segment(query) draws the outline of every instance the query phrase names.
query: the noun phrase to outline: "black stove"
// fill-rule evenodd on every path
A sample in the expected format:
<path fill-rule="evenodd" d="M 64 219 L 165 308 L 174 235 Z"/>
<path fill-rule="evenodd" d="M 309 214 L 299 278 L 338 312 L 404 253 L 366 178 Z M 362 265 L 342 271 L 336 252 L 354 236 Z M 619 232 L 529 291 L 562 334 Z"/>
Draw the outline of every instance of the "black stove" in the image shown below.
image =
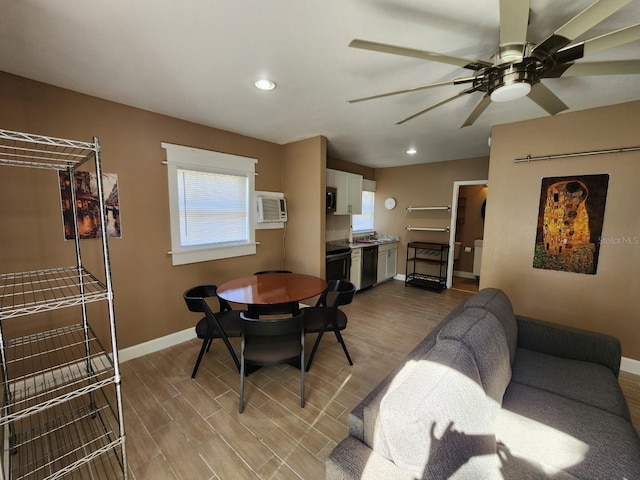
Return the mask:
<path fill-rule="evenodd" d="M 332 244 L 326 244 L 326 280 L 349 280 L 351 263 L 351 248 L 345 244 L 340 245 Z"/>
<path fill-rule="evenodd" d="M 332 255 L 350 252 L 351 248 L 347 245 L 326 244 L 326 255 Z"/>

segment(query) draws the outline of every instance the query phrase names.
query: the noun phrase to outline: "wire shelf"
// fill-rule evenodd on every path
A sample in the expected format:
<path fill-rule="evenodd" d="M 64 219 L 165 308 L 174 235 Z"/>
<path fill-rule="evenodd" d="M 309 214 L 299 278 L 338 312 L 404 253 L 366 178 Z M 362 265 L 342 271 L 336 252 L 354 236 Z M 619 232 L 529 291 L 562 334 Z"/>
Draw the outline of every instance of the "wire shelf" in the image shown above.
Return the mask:
<path fill-rule="evenodd" d="M 73 325 L 14 339 L 8 342 L 6 348 L 7 382 L 8 388 L 6 405 L 9 413 L 0 419 L 0 425 L 7 424 L 99 389 L 116 381 L 111 357 L 110 359 L 89 327 L 86 338 L 83 325 Z"/>
<path fill-rule="evenodd" d="M 115 330 L 115 316 L 107 234 L 103 227 L 101 236 L 104 280 L 100 279 L 82 267 L 82 250 L 77 229 L 75 229 L 76 265 L 69 267 L 51 268 L 18 273 L 0 273 L 0 353 L 2 372 L 3 401 L 0 425 L 3 438 L 0 442 L 3 452 L 1 478 L 24 480 L 70 478 L 104 479 L 127 478 L 126 457 L 122 396 Z M 74 171 L 89 161 L 88 170 L 95 171 L 101 224 L 106 225 L 99 140 L 95 136 L 92 143 L 11 131 L 0 129 L 0 165 Z M 4 327 L 12 324 L 11 319 L 74 306 L 81 306 L 82 321 L 67 322 L 64 326 L 15 338 L 5 338 Z M 99 301 L 107 301 L 110 354 L 106 352 L 88 322 L 86 304 Z M 71 182 L 72 205 L 77 194 L 75 184 Z M 74 223 L 77 217 L 73 208 Z"/>
<path fill-rule="evenodd" d="M 16 430 L 21 432 L 14 436 L 5 456 L 10 458 L 12 478 L 17 480 L 38 479 L 46 479 L 51 480 L 64 477 L 73 471 L 73 478 L 109 479 L 117 477 L 122 471 L 122 459 L 118 452 L 124 441 L 124 437 L 119 437 L 117 416 L 104 395 L 98 395 L 94 397 L 84 396 L 57 406 L 52 412 L 43 412 L 16 422 Z"/>
<path fill-rule="evenodd" d="M 97 143 L 86 142 L 57 138 L 0 129 L 0 165 L 4 165 L 61 170 L 65 170 L 72 166 L 76 166 L 94 157 L 99 148 Z"/>
<path fill-rule="evenodd" d="M 80 270 L 74 266 L 0 275 L 0 321 L 9 318 L 62 308 L 106 299 L 108 295 L 104 284 L 89 272 L 84 269 Z"/>

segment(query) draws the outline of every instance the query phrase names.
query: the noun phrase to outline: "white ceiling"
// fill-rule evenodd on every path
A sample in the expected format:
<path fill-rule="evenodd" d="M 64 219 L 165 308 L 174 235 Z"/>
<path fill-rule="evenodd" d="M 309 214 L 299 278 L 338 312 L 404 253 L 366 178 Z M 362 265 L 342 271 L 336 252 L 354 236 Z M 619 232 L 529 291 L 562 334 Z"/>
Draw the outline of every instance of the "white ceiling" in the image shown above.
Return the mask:
<path fill-rule="evenodd" d="M 473 126 L 459 128 L 483 94 L 470 94 L 402 125 L 395 122 L 455 94 L 465 86 L 449 86 L 353 104 L 346 100 L 469 75 L 469 71 L 458 67 L 347 47 L 356 38 L 439 52 L 467 58 L 488 60 L 496 52 L 499 35 L 499 0 L 161 0 L 0 0 L 0 70 L 117 102 L 281 144 L 319 135 L 327 136 L 331 156 L 375 168 L 488 155 L 487 141 L 492 125 L 548 115 L 527 97 L 507 104 L 493 103 Z M 640 79 L 633 75 L 548 79 L 543 82 L 570 107 L 569 112 L 640 99 Z M 531 19 L 528 40 L 536 44 L 590 4 L 592 0 L 531 0 Z M 586 39 L 640 22 L 640 0 L 635 0 L 579 39 Z M 594 55 L 587 60 L 640 59 L 640 41 Z M 275 80 L 279 87 L 270 93 L 253 88 L 253 81 L 262 74 Z M 420 151 L 412 157 L 403 153 L 411 145 Z"/>

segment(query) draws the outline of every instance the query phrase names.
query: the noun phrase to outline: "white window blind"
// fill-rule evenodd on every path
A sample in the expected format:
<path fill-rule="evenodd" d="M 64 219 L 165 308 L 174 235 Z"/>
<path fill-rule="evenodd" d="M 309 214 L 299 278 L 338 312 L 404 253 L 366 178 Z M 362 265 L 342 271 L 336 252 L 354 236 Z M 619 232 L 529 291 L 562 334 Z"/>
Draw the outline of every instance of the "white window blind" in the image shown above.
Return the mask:
<path fill-rule="evenodd" d="M 208 172 L 196 171 L 178 168 L 178 189 L 180 220 L 180 241 L 181 247 L 188 247 L 208 245 L 224 246 L 245 243 L 249 242 L 249 232 L 247 226 L 248 182 L 246 176 L 242 176 Z"/>
<path fill-rule="evenodd" d="M 171 252 L 173 265 L 183 264 L 246 255 L 255 254 L 254 211 L 250 206 L 254 200 L 254 182 L 256 160 L 223 153 L 203 150 L 165 143 L 161 146 L 167 150 L 167 160 L 171 231 Z"/>

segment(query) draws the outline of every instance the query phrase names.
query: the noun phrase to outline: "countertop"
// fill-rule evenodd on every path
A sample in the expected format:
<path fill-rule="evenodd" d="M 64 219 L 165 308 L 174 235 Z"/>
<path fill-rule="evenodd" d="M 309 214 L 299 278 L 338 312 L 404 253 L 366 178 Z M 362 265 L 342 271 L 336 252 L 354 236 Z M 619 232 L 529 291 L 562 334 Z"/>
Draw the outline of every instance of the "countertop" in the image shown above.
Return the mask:
<path fill-rule="evenodd" d="M 399 243 L 399 238 L 395 237 L 387 236 L 378 236 L 374 238 L 370 238 L 359 240 L 354 239 L 354 241 L 350 243 L 346 240 L 333 242 L 328 242 L 328 244 L 340 246 L 347 246 L 353 249 L 358 248 L 364 248 L 370 246 L 374 246 L 384 244 L 395 243 Z"/>

